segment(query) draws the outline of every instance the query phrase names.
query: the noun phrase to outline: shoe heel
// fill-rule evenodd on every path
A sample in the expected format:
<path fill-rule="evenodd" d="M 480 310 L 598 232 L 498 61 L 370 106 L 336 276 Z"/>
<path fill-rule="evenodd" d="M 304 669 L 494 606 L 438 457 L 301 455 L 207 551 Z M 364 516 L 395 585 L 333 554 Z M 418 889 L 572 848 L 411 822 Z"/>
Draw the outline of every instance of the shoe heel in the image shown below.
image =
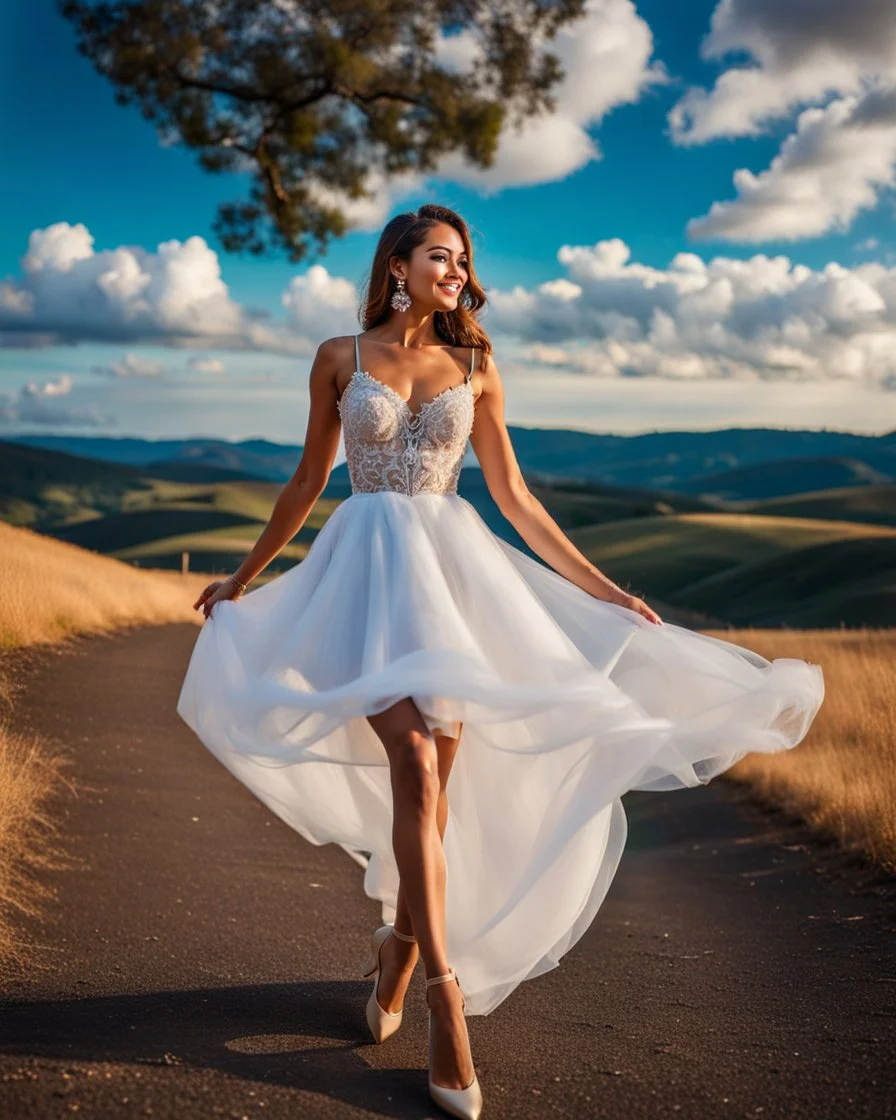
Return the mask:
<path fill-rule="evenodd" d="M 393 925 L 387 924 L 376 930 L 372 936 L 370 952 L 364 963 L 360 967 L 360 975 L 364 978 L 371 978 L 378 967 L 378 951 L 381 944 L 390 934 L 398 939 L 409 942 L 416 943 L 416 938 L 394 929 Z"/>
<path fill-rule="evenodd" d="M 378 955 L 380 946 L 386 939 L 389 935 L 390 927 L 386 925 L 378 928 L 372 935 L 369 953 L 367 957 L 360 967 L 360 975 L 364 978 L 370 978 L 377 970 L 379 966 Z"/>
<path fill-rule="evenodd" d="M 428 1015 L 428 1089 L 432 1100 L 448 1113 L 463 1120 L 479 1120 L 483 1106 L 483 1099 L 479 1082 L 475 1070 L 472 1080 L 466 1087 L 458 1089 L 441 1086 L 433 1082 L 431 1073 L 432 1065 L 432 1011 L 430 1007 Z M 436 983 L 457 981 L 452 968 L 447 975 L 427 979 L 426 984 L 427 988 Z"/>

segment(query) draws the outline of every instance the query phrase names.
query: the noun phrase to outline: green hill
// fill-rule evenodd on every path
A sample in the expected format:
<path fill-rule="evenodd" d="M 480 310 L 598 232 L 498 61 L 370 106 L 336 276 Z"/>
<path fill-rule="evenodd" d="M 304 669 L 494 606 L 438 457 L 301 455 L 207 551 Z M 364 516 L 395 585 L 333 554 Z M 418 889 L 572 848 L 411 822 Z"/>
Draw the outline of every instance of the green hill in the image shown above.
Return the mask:
<path fill-rule="evenodd" d="M 702 617 L 742 624 L 849 625 L 892 623 L 896 591 L 889 573 L 895 569 L 894 484 L 846 487 L 751 504 L 749 512 L 734 512 L 691 495 L 535 476 L 529 487 L 584 553 L 625 588 L 689 614 L 696 625 Z M 182 552 L 188 551 L 192 571 L 231 572 L 245 557 L 264 528 L 283 483 L 254 480 L 179 481 L 151 477 L 148 467 L 94 460 L 16 443 L 0 443 L 0 463 L 4 481 L 0 517 L 142 566 L 180 568 Z M 349 490 L 344 465 L 332 473 L 331 484 L 303 527 L 260 578 L 268 578 L 301 560 L 318 531 Z M 459 490 L 498 535 L 533 555 L 493 503 L 479 468 L 464 468 Z"/>
<path fill-rule="evenodd" d="M 855 521 L 896 526 L 896 483 L 878 485 L 852 486 L 811 492 L 747 504 L 743 508 L 752 513 L 777 516 L 791 516 Z"/>
<path fill-rule="evenodd" d="M 819 457 L 815 458 L 797 458 L 751 465 L 700 477 L 684 482 L 678 488 L 681 492 L 730 501 L 770 499 L 826 489 L 886 483 L 892 481 L 892 474 L 883 473 L 859 459 L 842 457 Z"/>
<path fill-rule="evenodd" d="M 719 614 L 733 623 L 760 626 L 780 624 L 802 627 L 861 626 L 896 626 L 896 533 L 884 536 L 855 537 L 818 544 L 737 566 L 682 588 L 669 600 L 676 605 Z"/>
<path fill-rule="evenodd" d="M 800 550 L 834 541 L 883 539 L 896 542 L 896 530 L 850 522 L 723 513 L 710 514 L 685 514 L 614 523 L 572 531 L 569 536 L 590 559 L 622 586 L 635 592 L 686 605 L 681 596 L 686 588 L 745 564 L 790 557 Z M 716 605 L 687 600 L 687 606 L 726 618 L 730 617 Z"/>
<path fill-rule="evenodd" d="M 283 484 L 264 481 L 183 482 L 149 477 L 144 468 L 88 459 L 56 451 L 0 441 L 0 468 L 3 478 L 0 518 L 12 524 L 29 527 L 85 548 L 139 564 L 180 569 L 183 551 L 190 552 L 190 570 L 216 572 L 231 570 L 242 561 L 263 530 Z M 268 575 L 282 570 L 300 560 L 337 503 L 321 500 L 301 530 L 270 565 Z"/>
<path fill-rule="evenodd" d="M 669 515 L 686 512 L 706 512 L 715 508 L 710 502 L 685 495 L 627 487 L 611 487 L 593 483 L 563 482 L 540 483 L 527 479 L 528 488 L 565 531 L 587 526 L 626 519 Z"/>
<path fill-rule="evenodd" d="M 40 530 L 50 524 L 58 524 L 95 517 L 121 509 L 130 497 L 149 493 L 154 483 L 143 478 L 141 471 L 124 465 L 85 458 L 67 453 L 26 446 L 17 443 L 0 441 L 0 477 L 3 481 L 0 496 L 0 519 L 16 526 Z"/>

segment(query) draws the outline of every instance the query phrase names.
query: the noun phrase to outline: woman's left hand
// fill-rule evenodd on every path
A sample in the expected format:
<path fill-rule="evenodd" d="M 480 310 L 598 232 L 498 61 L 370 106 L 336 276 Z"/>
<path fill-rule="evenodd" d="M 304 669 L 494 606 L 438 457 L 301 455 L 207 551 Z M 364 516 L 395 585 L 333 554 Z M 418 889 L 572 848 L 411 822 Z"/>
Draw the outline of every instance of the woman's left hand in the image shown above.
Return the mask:
<path fill-rule="evenodd" d="M 662 626 L 663 621 L 657 613 L 642 599 L 636 596 L 630 596 L 628 601 L 624 605 L 630 609 L 640 614 L 649 621 Z"/>

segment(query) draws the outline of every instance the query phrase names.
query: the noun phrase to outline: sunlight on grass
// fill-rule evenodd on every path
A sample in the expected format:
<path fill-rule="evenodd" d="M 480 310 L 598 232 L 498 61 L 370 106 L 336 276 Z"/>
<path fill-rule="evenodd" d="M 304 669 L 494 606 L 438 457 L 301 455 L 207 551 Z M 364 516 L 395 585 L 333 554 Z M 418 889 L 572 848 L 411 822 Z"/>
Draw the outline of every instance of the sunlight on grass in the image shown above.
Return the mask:
<path fill-rule="evenodd" d="M 66 757 L 48 749 L 36 735 L 15 733 L 4 720 L 0 725 L 0 979 L 9 976 L 27 962 L 29 969 L 37 964 L 33 943 L 18 919 L 22 916 L 41 917 L 47 902 L 54 897 L 54 891 L 44 880 L 43 871 L 70 867 L 70 860 L 59 841 L 59 818 L 54 803 L 64 787 L 75 788 L 63 771 L 70 763 Z M 8 684 L 4 689 L 4 700 L 9 703 Z"/>
<path fill-rule="evenodd" d="M 36 533 L 0 522 L 0 550 L 4 556 L 4 576 L 0 600 L 0 649 L 62 640 L 76 633 L 97 633 L 123 626 L 181 621 L 202 622 L 201 613 L 192 611 L 192 604 L 211 578 L 204 574 L 138 570 L 121 562 Z"/>
<path fill-rule="evenodd" d="M 813 828 L 836 839 L 845 848 L 862 853 L 889 872 L 896 871 L 896 739 L 893 716 L 896 687 L 896 631 L 875 629 L 796 631 L 746 629 L 707 632 L 755 650 L 766 657 L 799 657 L 822 665 L 827 689 L 822 707 L 805 740 L 793 750 L 773 755 L 749 754 L 726 773 L 730 779 L 748 783 L 764 799 L 807 821 Z"/>

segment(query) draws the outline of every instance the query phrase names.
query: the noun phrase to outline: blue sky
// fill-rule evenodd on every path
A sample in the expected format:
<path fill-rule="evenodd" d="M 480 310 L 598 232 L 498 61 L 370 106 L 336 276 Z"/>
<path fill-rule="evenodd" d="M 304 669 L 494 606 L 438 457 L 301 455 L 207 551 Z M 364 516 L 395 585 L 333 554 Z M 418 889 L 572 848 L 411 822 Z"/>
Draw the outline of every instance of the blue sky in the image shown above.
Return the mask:
<path fill-rule="evenodd" d="M 508 422 L 622 431 L 757 424 L 887 430 L 896 414 L 896 295 L 892 177 L 896 156 L 896 116 L 887 104 L 896 22 L 869 0 L 850 4 L 850 19 L 866 21 L 870 48 L 834 38 L 832 65 L 830 19 L 814 27 L 776 23 L 788 0 L 758 30 L 738 0 L 715 31 L 717 58 L 700 58 L 717 3 L 592 0 L 590 31 L 602 65 L 589 73 L 599 90 L 570 91 L 553 137 L 589 137 L 601 154 L 574 167 L 558 139 L 553 177 L 531 185 L 509 165 L 489 190 L 462 169 L 395 197 L 374 222 L 333 243 L 325 256 L 291 264 L 285 257 L 260 260 L 225 253 L 211 231 L 217 203 L 242 197 L 243 180 L 204 173 L 185 149 L 161 147 L 151 125 L 114 101 L 112 88 L 75 49 L 72 31 L 49 0 L 14 0 L 0 10 L 0 143 L 6 156 L 0 176 L 0 278 L 8 296 L 0 304 L 0 433 L 48 431 L 301 440 L 307 413 L 307 373 L 322 323 L 334 334 L 359 329 L 346 309 L 345 286 L 363 280 L 383 220 L 424 201 L 438 200 L 461 211 L 475 231 L 478 273 L 493 300 L 487 321 L 506 388 Z M 220 266 L 219 298 L 233 317 L 263 309 L 284 336 L 273 342 L 233 346 L 210 334 L 187 346 L 149 342 L 145 331 L 110 342 L 101 318 L 64 345 L 53 334 L 97 282 L 87 255 L 138 247 L 157 260 L 160 244 L 200 237 L 208 249 L 189 258 L 200 279 Z M 23 262 L 33 233 L 59 228 L 37 253 L 45 278 L 74 243 L 79 267 L 48 295 Z M 29 334 L 22 305 L 34 297 L 42 330 Z M 852 153 L 861 112 L 866 120 L 861 160 Z M 761 80 L 737 87 L 738 72 L 748 66 Z M 686 123 L 674 123 L 676 108 L 687 107 Z M 292 310 L 281 302 L 294 284 Z M 583 95 L 601 103 L 582 109 Z"/>

